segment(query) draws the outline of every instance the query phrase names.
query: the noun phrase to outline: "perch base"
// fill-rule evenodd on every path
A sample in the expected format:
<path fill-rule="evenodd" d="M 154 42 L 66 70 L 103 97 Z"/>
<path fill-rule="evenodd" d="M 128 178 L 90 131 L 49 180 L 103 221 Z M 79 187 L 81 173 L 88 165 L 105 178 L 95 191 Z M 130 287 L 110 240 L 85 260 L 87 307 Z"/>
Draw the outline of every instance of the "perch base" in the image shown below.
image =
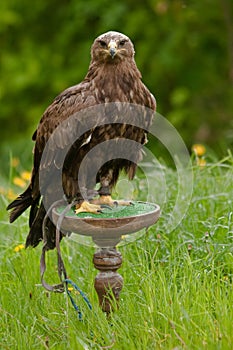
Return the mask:
<path fill-rule="evenodd" d="M 94 254 L 93 262 L 96 269 L 100 271 L 96 276 L 94 285 L 99 299 L 99 303 L 103 311 L 109 314 L 113 311 L 118 307 L 120 293 L 123 286 L 123 279 L 121 275 L 115 271 L 120 267 L 122 263 L 122 257 L 121 253 L 114 248 L 103 248 Z"/>

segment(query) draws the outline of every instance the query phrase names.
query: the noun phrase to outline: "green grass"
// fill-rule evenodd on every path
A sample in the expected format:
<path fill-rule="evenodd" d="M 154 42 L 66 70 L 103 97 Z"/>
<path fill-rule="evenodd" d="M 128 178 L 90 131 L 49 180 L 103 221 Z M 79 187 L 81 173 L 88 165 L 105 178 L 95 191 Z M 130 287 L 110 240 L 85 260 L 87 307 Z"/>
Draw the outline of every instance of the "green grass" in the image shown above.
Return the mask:
<path fill-rule="evenodd" d="M 230 155 L 224 161 L 208 165 L 202 168 L 194 167 L 194 186 L 191 202 L 187 212 L 181 223 L 171 232 L 166 232 L 166 224 L 177 193 L 175 172 L 168 168 L 164 168 L 167 190 L 166 201 L 163 205 L 161 218 L 155 227 L 150 228 L 148 233 L 137 241 L 119 248 L 123 257 L 123 264 L 119 271 L 124 278 L 124 286 L 121 294 L 119 310 L 108 320 L 99 308 L 96 294 L 92 283 L 97 272 L 92 263 L 94 248 L 80 245 L 69 239 L 63 239 L 61 246 L 62 251 L 69 277 L 88 295 L 94 310 L 89 310 L 81 297 L 72 293 L 83 314 L 83 322 L 78 321 L 76 313 L 65 294 L 48 293 L 40 286 L 39 263 L 41 248 L 13 251 L 17 245 L 24 242 L 27 232 L 27 212 L 13 225 L 8 224 L 8 216 L 4 209 L 8 201 L 2 195 L 1 202 L 1 239 L 0 247 L 1 269 L 0 318 L 0 349 L 133 349 L 137 350 L 158 349 L 213 349 L 232 350 L 233 338 L 233 180 L 233 160 Z M 48 254 L 46 279 L 51 283 L 58 283 L 55 251 Z M 155 192 L 158 191 L 158 203 L 163 196 L 159 193 L 160 183 L 155 181 Z M 141 191 L 139 200 L 145 200 Z"/>

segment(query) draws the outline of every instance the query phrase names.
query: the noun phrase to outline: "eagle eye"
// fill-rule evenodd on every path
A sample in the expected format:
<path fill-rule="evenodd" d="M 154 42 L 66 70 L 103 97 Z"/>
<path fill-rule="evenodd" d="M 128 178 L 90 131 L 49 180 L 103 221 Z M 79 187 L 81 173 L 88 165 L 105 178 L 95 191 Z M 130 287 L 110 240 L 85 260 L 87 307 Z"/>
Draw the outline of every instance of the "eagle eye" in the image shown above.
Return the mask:
<path fill-rule="evenodd" d="M 107 48 L 107 45 L 105 41 L 101 40 L 100 39 L 99 43 L 102 48 Z"/>
<path fill-rule="evenodd" d="M 121 47 L 125 45 L 124 44 L 128 41 L 124 39 L 125 40 L 121 40 L 119 43 L 120 48 Z"/>

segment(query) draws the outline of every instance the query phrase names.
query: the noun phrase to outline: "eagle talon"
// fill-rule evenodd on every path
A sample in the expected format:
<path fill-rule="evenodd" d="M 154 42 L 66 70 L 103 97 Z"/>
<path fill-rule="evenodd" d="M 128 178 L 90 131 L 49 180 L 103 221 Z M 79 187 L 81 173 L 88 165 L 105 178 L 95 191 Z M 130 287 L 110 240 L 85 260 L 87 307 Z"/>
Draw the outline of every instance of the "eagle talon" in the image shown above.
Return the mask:
<path fill-rule="evenodd" d="M 107 209 L 112 210 L 112 206 L 105 204 L 100 204 L 100 207 L 103 208 Z"/>
<path fill-rule="evenodd" d="M 97 199 L 92 200 L 91 203 L 96 205 L 97 204 L 101 206 L 101 207 L 105 207 L 109 209 L 110 208 L 112 209 L 113 207 L 117 208 L 119 206 L 127 206 L 134 205 L 133 202 L 125 200 L 113 200 L 110 195 L 99 195 L 101 196 Z"/>
<path fill-rule="evenodd" d="M 118 200 L 120 201 L 115 201 L 116 205 L 119 206 L 129 206 L 134 205 L 134 203 L 130 201 L 124 200 Z"/>
<path fill-rule="evenodd" d="M 83 202 L 76 205 L 75 206 L 75 213 L 78 214 L 84 212 L 89 213 L 98 214 L 102 213 L 101 206 L 99 205 L 94 204 L 90 203 L 87 201 L 83 201 Z"/>

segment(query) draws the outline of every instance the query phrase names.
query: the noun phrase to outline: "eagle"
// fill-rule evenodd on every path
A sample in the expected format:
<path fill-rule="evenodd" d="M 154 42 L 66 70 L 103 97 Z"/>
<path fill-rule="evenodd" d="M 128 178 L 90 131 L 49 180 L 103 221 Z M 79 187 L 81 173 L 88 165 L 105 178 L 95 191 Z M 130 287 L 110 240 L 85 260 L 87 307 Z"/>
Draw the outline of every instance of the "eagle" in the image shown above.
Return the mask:
<path fill-rule="evenodd" d="M 87 74 L 82 82 L 74 86 L 68 88 L 58 95 L 45 111 L 32 138 L 35 143 L 33 154 L 33 166 L 30 183 L 26 190 L 15 199 L 7 208 L 10 212 L 10 223 L 14 222 L 26 209 L 30 207 L 29 224 L 29 233 L 26 240 L 26 247 L 30 246 L 34 247 L 44 239 L 46 250 L 55 248 L 56 228 L 51 218 L 48 214 L 49 207 L 63 196 L 68 203 L 75 203 L 76 213 L 84 212 L 99 213 L 104 205 L 131 204 L 126 201 L 114 201 L 111 196 L 112 190 L 116 184 L 121 171 L 125 171 L 129 178 L 133 180 L 138 163 L 142 157 L 142 147 L 147 141 L 147 136 L 156 108 L 155 98 L 141 80 L 141 74 L 136 65 L 134 58 L 135 53 L 133 44 L 127 36 L 119 32 L 109 31 L 97 37 L 94 41 L 91 48 L 91 60 Z M 62 191 L 57 190 L 62 187 Z"/>

